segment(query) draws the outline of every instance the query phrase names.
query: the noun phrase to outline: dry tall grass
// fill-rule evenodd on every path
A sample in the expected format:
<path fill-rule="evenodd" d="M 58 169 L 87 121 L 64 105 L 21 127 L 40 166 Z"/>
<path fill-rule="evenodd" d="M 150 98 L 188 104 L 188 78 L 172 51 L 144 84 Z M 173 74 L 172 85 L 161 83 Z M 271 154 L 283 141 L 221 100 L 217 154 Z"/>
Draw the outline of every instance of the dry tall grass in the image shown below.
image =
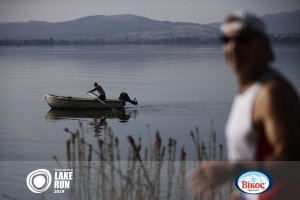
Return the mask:
<path fill-rule="evenodd" d="M 98 146 L 93 146 L 85 141 L 83 125 L 79 123 L 79 130 L 72 131 L 68 129 L 64 130 L 72 136 L 66 142 L 67 152 L 67 167 L 74 169 L 74 179 L 70 194 L 70 199 L 81 199 L 88 200 L 92 199 L 113 200 L 140 200 L 149 199 L 153 200 L 164 199 L 168 200 L 179 199 L 194 199 L 188 187 L 186 180 L 186 175 L 187 169 L 195 166 L 198 161 L 207 160 L 223 160 L 223 145 L 217 143 L 217 138 L 216 133 L 212 127 L 209 141 L 205 141 L 201 140 L 198 127 L 190 133 L 191 141 L 195 147 L 195 155 L 197 155 L 197 161 L 187 161 L 186 159 L 187 155 L 184 146 L 178 147 L 177 142 L 174 138 L 170 138 L 167 142 L 162 140 L 159 132 L 156 132 L 154 142 L 148 147 L 143 148 L 141 143 L 142 137 L 135 138 L 128 135 L 128 153 L 127 158 L 121 158 L 121 151 L 118 137 L 115 136 L 110 128 L 105 125 L 102 137 L 98 139 Z M 214 199 L 224 199 L 224 190 L 215 191 Z"/>

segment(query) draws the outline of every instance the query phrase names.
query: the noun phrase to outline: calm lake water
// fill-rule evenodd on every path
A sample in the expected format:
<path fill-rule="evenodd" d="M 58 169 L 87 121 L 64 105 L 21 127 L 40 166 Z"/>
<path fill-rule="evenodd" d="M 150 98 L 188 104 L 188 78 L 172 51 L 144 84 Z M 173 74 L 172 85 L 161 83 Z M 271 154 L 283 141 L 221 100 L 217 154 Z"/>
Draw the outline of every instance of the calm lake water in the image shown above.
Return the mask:
<path fill-rule="evenodd" d="M 64 127 L 74 130 L 79 128 L 78 121 L 82 122 L 86 140 L 93 145 L 97 145 L 97 138 L 101 137 L 101 127 L 104 117 L 108 126 L 112 128 L 113 133 L 120 139 L 121 148 L 128 149 L 127 135 L 131 135 L 137 138 L 141 135 L 143 146 L 147 146 L 153 141 L 156 131 L 160 131 L 164 144 L 171 137 L 178 141 L 178 146 L 185 146 L 188 160 L 193 160 L 196 156 L 190 135 L 190 131 L 198 127 L 203 141 L 208 140 L 212 127 L 212 123 L 217 135 L 218 143 L 224 143 L 224 128 L 233 97 L 237 91 L 233 74 L 229 71 L 222 52 L 219 46 L 196 47 L 192 46 L 56 46 L 52 47 L 0 47 L 0 161 L 51 161 L 54 154 L 60 160 L 66 160 L 66 141 L 71 136 L 64 132 Z M 125 113 L 99 112 L 95 111 L 86 113 L 51 111 L 42 94 L 46 93 L 69 96 L 89 97 L 85 92 L 93 87 L 95 80 L 105 88 L 107 98 L 117 98 L 122 91 L 127 92 L 131 98 L 136 97 L 139 102 L 139 106 L 127 105 Z M 300 94 L 300 47 L 289 45 L 275 46 L 276 60 L 273 66 L 289 78 Z"/>
<path fill-rule="evenodd" d="M 78 121 L 82 122 L 87 134 L 87 139 L 92 145 L 96 137 L 101 137 L 100 117 L 106 117 L 107 126 L 112 127 L 114 134 L 120 138 L 121 144 L 127 145 L 127 136 L 132 135 L 136 137 L 140 135 L 147 145 L 158 129 L 165 140 L 171 137 L 179 141 L 179 145 L 190 146 L 192 141 L 188 133 L 197 126 L 204 140 L 209 137 L 212 120 L 220 142 L 224 143 L 223 130 L 233 97 L 237 90 L 233 74 L 229 71 L 222 52 L 219 46 L 200 47 L 164 46 L 57 46 L 52 47 L 0 47 L 0 111 L 0 160 L 4 161 L 37 160 L 51 160 L 53 154 L 65 161 L 65 143 L 69 136 L 62 130 L 66 127 L 74 130 L 79 128 Z M 136 97 L 139 101 L 139 106 L 127 105 L 126 114 L 128 119 L 124 121 L 121 116 L 107 113 L 102 114 L 88 113 L 52 113 L 43 96 L 44 93 L 69 96 L 90 97 L 85 92 L 92 88 L 94 81 L 100 82 L 105 90 L 108 98 L 117 98 L 121 91 L 126 91 L 132 98 Z M 294 46 L 275 46 L 277 60 L 273 65 L 290 79 L 299 93 L 300 89 L 300 47 Z M 193 160 L 192 149 L 188 149 L 188 157 Z"/>

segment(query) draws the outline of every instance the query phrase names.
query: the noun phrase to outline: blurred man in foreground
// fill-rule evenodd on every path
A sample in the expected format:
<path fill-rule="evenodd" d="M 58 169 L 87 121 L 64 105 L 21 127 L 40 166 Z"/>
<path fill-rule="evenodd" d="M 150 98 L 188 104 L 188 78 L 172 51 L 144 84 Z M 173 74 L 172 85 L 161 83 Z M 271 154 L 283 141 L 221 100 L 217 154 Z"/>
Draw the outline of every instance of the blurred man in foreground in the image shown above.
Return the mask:
<path fill-rule="evenodd" d="M 194 170 L 189 173 L 189 177 L 194 191 L 196 195 L 202 194 L 222 183 L 228 180 L 236 177 L 238 172 L 248 168 L 265 169 L 278 179 L 282 170 L 286 170 L 284 164 L 280 166 L 275 162 L 252 162 L 256 161 L 300 161 L 300 114 L 299 99 L 296 92 L 290 84 L 282 75 L 271 68 L 269 64 L 274 58 L 272 50 L 266 32 L 264 24 L 261 19 L 251 14 L 241 11 L 236 11 L 227 17 L 221 27 L 222 37 L 221 39 L 226 59 L 236 78 L 239 90 L 239 94 L 235 97 L 225 130 L 226 134 L 228 154 L 228 159 L 235 162 L 204 162 L 199 168 Z M 236 195 L 235 199 L 248 199 L 252 198 L 267 199 L 279 199 L 291 197 L 294 199 L 300 198 L 298 188 L 297 190 L 294 184 L 279 183 L 277 181 L 269 191 L 260 195 Z M 253 161 L 251 162 L 241 162 L 243 161 Z"/>

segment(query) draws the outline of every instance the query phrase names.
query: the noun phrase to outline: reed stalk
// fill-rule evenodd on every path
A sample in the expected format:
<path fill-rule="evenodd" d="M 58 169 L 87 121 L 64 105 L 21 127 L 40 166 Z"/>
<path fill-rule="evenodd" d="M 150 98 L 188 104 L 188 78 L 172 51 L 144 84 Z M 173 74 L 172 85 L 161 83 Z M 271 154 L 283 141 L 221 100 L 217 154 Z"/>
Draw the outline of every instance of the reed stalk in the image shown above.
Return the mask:
<path fill-rule="evenodd" d="M 191 195 L 187 193 L 187 183 L 185 177 L 186 172 L 187 154 L 183 145 L 179 148 L 175 139 L 169 137 L 167 144 L 165 144 L 159 132 L 156 132 L 153 142 L 147 147 L 143 148 L 141 135 L 136 140 L 133 136 L 128 136 L 128 147 L 126 163 L 122 162 L 119 140 L 108 126 L 104 126 L 102 137 L 98 139 L 98 148 L 96 149 L 85 141 L 85 137 L 83 125 L 79 123 L 80 129 L 73 132 L 67 129 L 65 131 L 71 134 L 71 138 L 66 142 L 67 165 L 77 171 L 76 179 L 72 185 L 70 198 L 73 199 L 125 200 L 164 199 L 170 200 L 175 199 L 194 199 Z M 213 121 L 208 142 L 201 140 L 198 128 L 190 132 L 196 155 L 197 161 L 210 160 L 217 160 L 217 146 L 219 152 L 218 156 L 219 160 L 223 159 L 223 144 L 217 144 L 217 135 L 213 128 Z M 218 199 L 224 199 L 222 190 L 216 190 L 214 197 Z M 147 124 L 148 135 L 150 136 L 150 126 Z M 58 165 L 62 167 L 57 158 L 53 157 L 56 161 Z M 99 162 L 93 162 L 94 157 Z"/>

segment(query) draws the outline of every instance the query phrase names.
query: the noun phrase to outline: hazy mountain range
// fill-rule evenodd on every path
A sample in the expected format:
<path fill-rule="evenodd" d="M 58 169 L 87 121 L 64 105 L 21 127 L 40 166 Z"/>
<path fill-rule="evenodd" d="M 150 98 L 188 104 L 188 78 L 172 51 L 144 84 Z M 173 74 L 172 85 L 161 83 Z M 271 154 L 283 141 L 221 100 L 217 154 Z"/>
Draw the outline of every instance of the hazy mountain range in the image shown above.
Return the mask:
<path fill-rule="evenodd" d="M 35 21 L 7 23 L 0 23 L 0 39 L 47 39 L 51 37 L 56 40 L 100 39 L 105 40 L 127 40 L 131 41 L 140 40 L 156 40 L 172 38 L 197 38 L 204 39 L 217 38 L 219 34 L 219 23 L 213 23 L 204 25 L 192 23 L 179 22 L 159 21 L 135 15 L 126 14 L 124 15 L 115 15 L 107 16 L 103 15 L 89 16 L 70 21 L 52 23 L 52 22 Z M 300 33 L 300 10 L 297 11 L 281 13 L 263 16 L 262 18 L 266 23 L 270 33 Z"/>
<path fill-rule="evenodd" d="M 288 12 L 284 12 L 276 14 L 271 14 L 265 15 L 261 17 L 265 23 L 266 24 L 268 33 L 277 34 L 289 34 L 300 33 L 300 10 L 296 10 L 298 11 Z M 212 24 L 208 24 L 206 25 L 216 28 L 220 27 L 220 23 L 210 23 Z"/>

